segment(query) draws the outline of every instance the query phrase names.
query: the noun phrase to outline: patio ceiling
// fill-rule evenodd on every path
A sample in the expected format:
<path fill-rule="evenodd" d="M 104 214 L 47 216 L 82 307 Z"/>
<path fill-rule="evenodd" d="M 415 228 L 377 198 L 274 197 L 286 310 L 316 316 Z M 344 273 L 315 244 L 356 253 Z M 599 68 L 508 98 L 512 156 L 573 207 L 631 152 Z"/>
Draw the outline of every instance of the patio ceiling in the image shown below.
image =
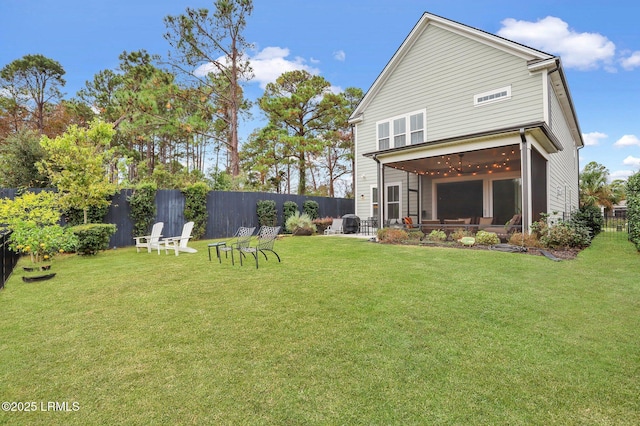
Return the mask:
<path fill-rule="evenodd" d="M 395 162 L 386 162 L 385 166 L 417 174 L 443 177 L 464 176 L 471 176 L 504 172 L 520 171 L 521 167 L 520 160 L 520 149 L 518 145 L 510 145 L 500 147 L 429 157 L 424 157 Z"/>

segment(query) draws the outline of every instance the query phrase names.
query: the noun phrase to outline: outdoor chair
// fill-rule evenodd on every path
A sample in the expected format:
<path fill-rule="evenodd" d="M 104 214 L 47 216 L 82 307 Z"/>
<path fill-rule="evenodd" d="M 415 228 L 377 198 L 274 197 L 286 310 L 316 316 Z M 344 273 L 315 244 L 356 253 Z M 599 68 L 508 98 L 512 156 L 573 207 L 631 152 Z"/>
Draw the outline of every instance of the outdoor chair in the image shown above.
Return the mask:
<path fill-rule="evenodd" d="M 240 251 L 240 248 L 250 247 L 249 246 L 251 238 L 255 231 L 255 227 L 240 227 L 236 232 L 232 238 L 232 241 L 228 244 L 219 248 L 220 251 L 225 253 L 225 257 L 228 258 L 228 253 L 231 252 L 232 258 L 232 265 L 236 264 L 235 263 L 234 258 L 234 250 Z"/>
<path fill-rule="evenodd" d="M 509 235 L 513 233 L 517 230 L 521 228 L 521 223 L 522 217 L 520 214 L 516 214 L 504 225 L 494 225 L 488 226 L 482 229 L 483 231 L 490 232 L 497 234 L 501 239 L 506 239 Z"/>
<path fill-rule="evenodd" d="M 172 248 L 175 252 L 175 255 L 178 256 L 180 252 L 192 253 L 196 253 L 198 251 L 195 249 L 187 246 L 188 243 L 191 237 L 192 230 L 195 222 L 187 222 L 183 227 L 181 236 L 165 238 L 159 242 L 163 247 L 165 249 L 165 253 L 168 254 L 168 250 Z"/>
<path fill-rule="evenodd" d="M 134 237 L 136 249 L 139 253 L 141 248 L 146 248 L 148 253 L 150 253 L 152 249 L 157 249 L 159 254 L 160 245 L 159 241 L 162 236 L 163 222 L 156 222 L 152 228 L 151 235 L 142 236 Z"/>
<path fill-rule="evenodd" d="M 340 219 L 334 219 L 332 220 L 332 224 L 327 227 L 324 232 L 325 235 L 338 234 L 342 234 L 343 232 L 343 219 L 339 218 Z"/>
<path fill-rule="evenodd" d="M 279 263 L 281 260 L 278 254 L 273 249 L 275 241 L 276 240 L 280 230 L 279 226 L 274 227 L 266 226 L 262 226 L 259 231 L 255 246 L 239 247 L 241 266 L 243 257 L 247 252 L 254 256 L 256 263 L 256 267 L 258 270 L 258 263 L 259 253 L 262 253 L 266 260 L 268 260 L 266 252 L 268 251 L 276 255 Z"/>
<path fill-rule="evenodd" d="M 480 217 L 478 221 L 478 229 L 480 230 L 484 230 L 488 227 L 492 225 L 493 219 L 493 217 Z"/>
<path fill-rule="evenodd" d="M 441 223 L 439 219 L 436 219 L 432 220 L 422 220 L 420 225 L 421 231 L 425 234 L 430 234 L 432 231 L 437 230 L 441 230 L 442 228 Z"/>

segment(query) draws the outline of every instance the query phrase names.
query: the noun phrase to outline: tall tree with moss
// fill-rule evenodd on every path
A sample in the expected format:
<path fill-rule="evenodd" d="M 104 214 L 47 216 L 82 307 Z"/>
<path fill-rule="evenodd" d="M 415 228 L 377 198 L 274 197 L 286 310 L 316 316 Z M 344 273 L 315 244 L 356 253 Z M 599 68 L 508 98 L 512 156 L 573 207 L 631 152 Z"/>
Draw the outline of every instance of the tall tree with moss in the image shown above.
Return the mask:
<path fill-rule="evenodd" d="M 108 165 L 111 158 L 110 144 L 115 132 L 112 125 L 95 119 L 87 130 L 74 125 L 70 126 L 64 134 L 53 139 L 43 136 L 40 142 L 46 153 L 45 159 L 38 163 L 39 170 L 47 174 L 59 192 L 61 204 L 64 210 L 77 209 L 84 211 L 84 223 L 87 223 L 88 211 L 89 207 L 100 207 L 111 204 L 108 198 L 116 192 L 116 186 L 110 183 L 107 175 Z"/>
<path fill-rule="evenodd" d="M 246 25 L 246 19 L 253 11 L 253 0 L 215 0 L 213 11 L 203 8 L 199 9 L 187 8 L 184 14 L 176 16 L 166 16 L 165 23 L 167 30 L 165 37 L 173 49 L 168 56 L 172 66 L 188 79 L 197 79 L 196 87 L 207 87 L 209 91 L 203 91 L 202 96 L 210 100 L 219 107 L 216 111 L 216 118 L 224 121 L 228 128 L 226 144 L 229 153 L 231 174 L 235 177 L 240 174 L 238 150 L 239 146 L 238 131 L 240 112 L 248 106 L 241 88 L 242 82 L 252 78 L 252 73 L 245 52 L 250 46 L 243 35 Z"/>
<path fill-rule="evenodd" d="M 45 109 L 47 104 L 55 103 L 63 97 L 61 89 L 66 83 L 64 79 L 65 70 L 60 63 L 41 54 L 34 55 L 27 55 L 10 63 L 0 70 L 0 91 L 9 94 L 9 98 L 13 99 L 16 105 L 24 105 L 33 112 L 36 129 L 43 134 L 45 125 Z"/>

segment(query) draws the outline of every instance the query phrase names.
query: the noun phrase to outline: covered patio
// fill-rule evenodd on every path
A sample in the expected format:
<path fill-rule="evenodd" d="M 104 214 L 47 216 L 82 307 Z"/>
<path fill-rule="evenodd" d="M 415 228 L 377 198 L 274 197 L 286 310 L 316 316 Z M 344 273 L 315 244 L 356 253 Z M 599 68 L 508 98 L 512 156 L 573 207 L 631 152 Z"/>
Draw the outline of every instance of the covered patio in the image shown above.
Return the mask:
<path fill-rule="evenodd" d="M 491 218 L 491 224 L 503 226 L 516 215 L 520 215 L 519 229 L 528 229 L 529 225 L 540 218 L 540 214 L 547 211 L 547 160 L 541 151 L 557 151 L 558 145 L 538 128 L 533 131 L 522 129 L 511 129 L 502 133 L 455 140 L 420 144 L 366 154 L 377 162 L 377 188 L 385 188 L 379 192 L 375 189 L 372 195 L 372 219 L 387 226 L 402 223 L 407 216 L 414 225 L 427 230 L 437 228 L 437 224 L 447 227 L 462 226 L 475 230 L 487 224 L 487 218 Z M 535 140 L 535 146 L 530 142 Z"/>

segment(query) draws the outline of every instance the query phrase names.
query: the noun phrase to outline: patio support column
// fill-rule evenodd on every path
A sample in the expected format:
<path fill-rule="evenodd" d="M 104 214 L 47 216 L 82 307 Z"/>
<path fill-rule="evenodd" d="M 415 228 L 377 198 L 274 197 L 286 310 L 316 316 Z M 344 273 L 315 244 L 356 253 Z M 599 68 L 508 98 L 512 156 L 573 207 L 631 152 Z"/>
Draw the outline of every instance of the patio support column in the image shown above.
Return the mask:
<path fill-rule="evenodd" d="M 522 232 L 528 231 L 530 223 L 529 222 L 529 203 L 531 190 L 530 187 L 531 184 L 529 162 L 529 154 L 527 141 L 524 128 L 520 128 L 521 148 L 521 165 L 522 187 L 522 228 Z"/>
<path fill-rule="evenodd" d="M 378 196 L 378 229 L 383 228 L 384 208 L 385 204 L 384 199 L 385 199 L 384 194 L 384 167 L 379 160 L 375 154 L 373 157 L 377 164 L 377 174 Z"/>

